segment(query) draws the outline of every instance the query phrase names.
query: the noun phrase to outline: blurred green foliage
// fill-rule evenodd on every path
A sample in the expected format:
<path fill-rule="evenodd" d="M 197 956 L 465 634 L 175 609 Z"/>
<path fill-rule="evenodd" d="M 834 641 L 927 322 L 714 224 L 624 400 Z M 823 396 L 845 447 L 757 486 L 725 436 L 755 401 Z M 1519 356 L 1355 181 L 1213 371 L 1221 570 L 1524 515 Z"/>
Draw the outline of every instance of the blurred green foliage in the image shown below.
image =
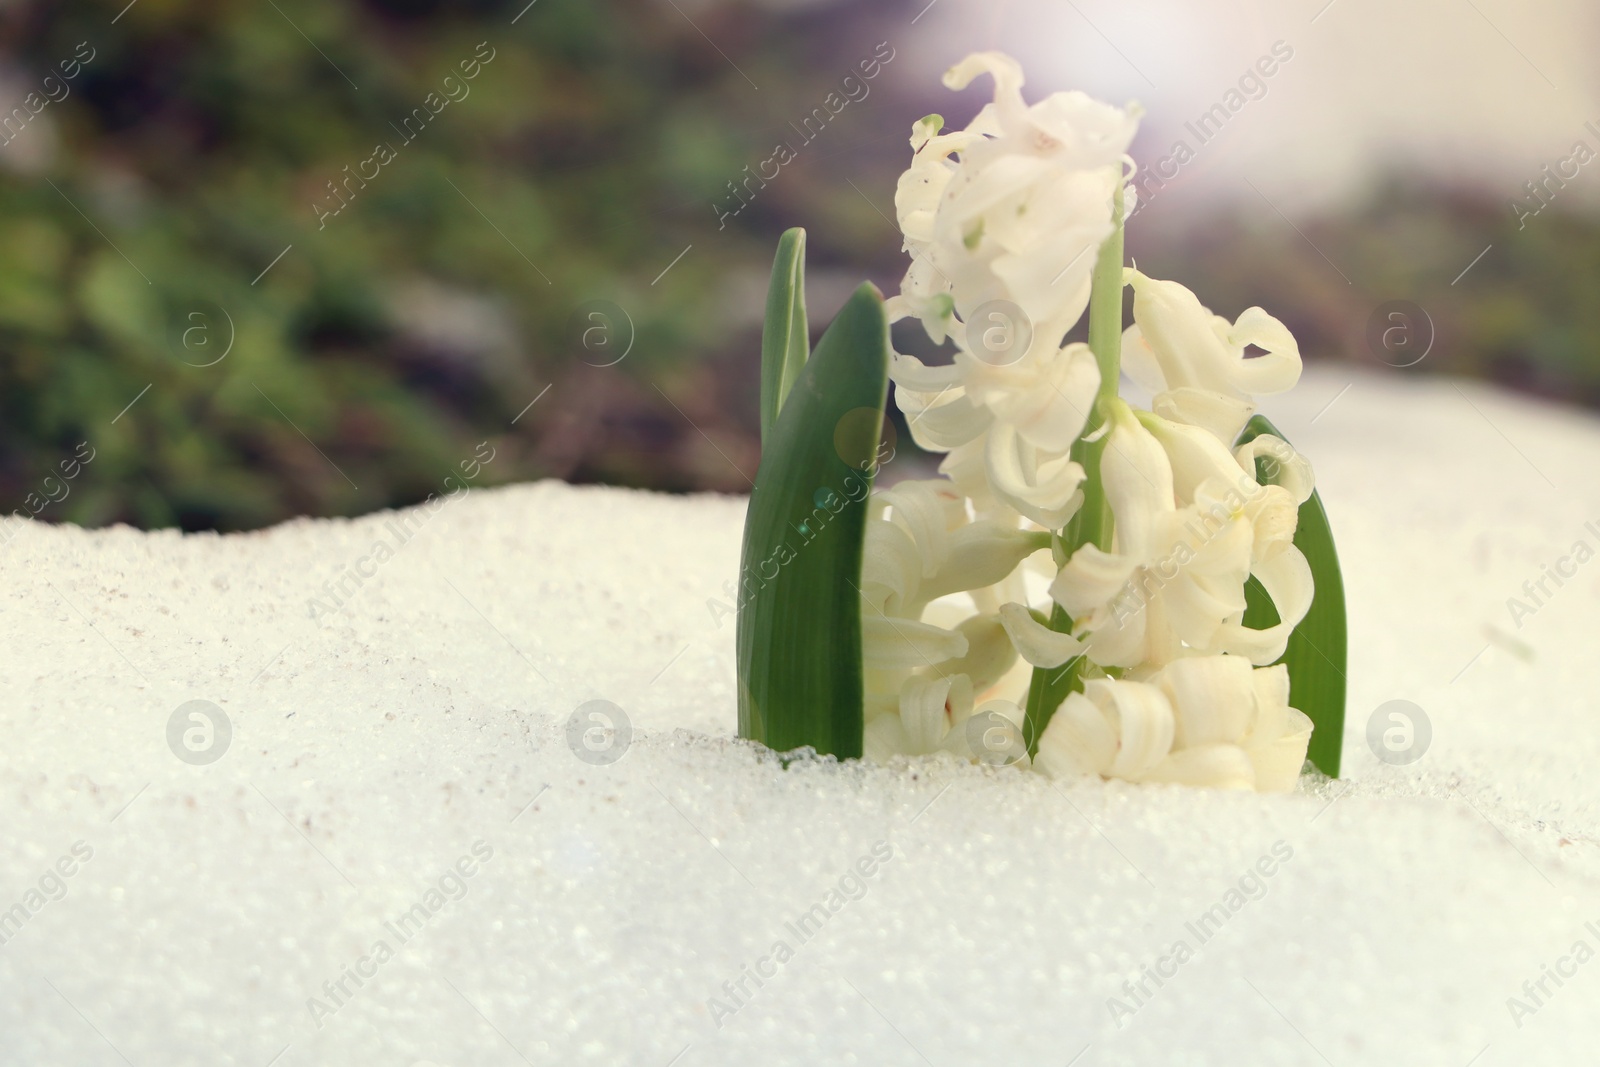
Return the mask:
<path fill-rule="evenodd" d="M 475 485 L 553 476 L 677 489 L 743 489 L 755 465 L 755 344 L 769 237 L 801 215 L 825 231 L 833 218 L 851 256 L 863 205 L 831 210 L 799 174 L 787 175 L 723 231 L 712 206 L 744 165 L 766 157 L 784 103 L 825 92 L 827 40 L 855 15 L 777 17 L 733 8 L 696 11 L 699 30 L 669 4 L 527 2 L 146 0 L 17 4 L 0 11 L 0 105 L 18 106 L 80 48 L 93 58 L 0 149 L 0 498 L 9 512 L 86 439 L 97 455 L 41 519 L 227 529 L 258 527 L 297 514 L 353 514 L 422 500 L 487 438 L 498 451 Z M 603 299 L 624 310 L 610 348 L 583 349 L 576 309 Z M 730 281 L 758 283 L 747 316 L 731 306 Z M 737 70 L 700 32 L 703 28 L 741 57 Z M 395 153 L 380 169 L 371 160 L 379 143 Z M 469 81 L 460 64 L 489 56 Z M 604 369 L 628 339 L 628 359 Z"/>

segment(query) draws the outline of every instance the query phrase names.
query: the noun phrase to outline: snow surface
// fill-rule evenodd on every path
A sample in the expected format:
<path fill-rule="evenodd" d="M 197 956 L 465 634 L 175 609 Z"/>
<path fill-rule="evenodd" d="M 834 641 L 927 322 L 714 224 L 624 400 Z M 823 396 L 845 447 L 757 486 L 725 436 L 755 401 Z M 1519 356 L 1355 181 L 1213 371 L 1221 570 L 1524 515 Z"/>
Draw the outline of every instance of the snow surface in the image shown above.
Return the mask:
<path fill-rule="evenodd" d="M 1587 560 L 1518 627 L 1505 603 L 1583 540 L 1600 548 L 1600 421 L 1446 380 L 1372 376 L 1337 368 L 1317 371 L 1269 414 L 1314 461 L 1344 557 L 1353 623 L 1345 782 L 1309 782 L 1287 797 L 1091 782 L 1059 787 L 1037 775 L 930 759 L 879 767 L 818 761 L 781 765 L 734 735 L 733 622 L 707 609 L 735 573 L 744 501 L 541 484 L 468 494 L 439 510 L 290 524 L 228 537 L 27 526 L 0 553 L 4 688 L 0 735 L 0 1064 L 181 1065 L 814 1064 L 1508 1064 L 1574 1062 L 1600 1041 L 1600 968 L 1574 942 L 1600 950 L 1600 658 L 1595 649 L 1600 562 Z M 1412 700 L 1432 721 L 1432 747 L 1407 767 L 1380 763 L 1365 741 L 1368 715 L 1392 699 Z M 615 763 L 578 759 L 564 724 L 579 705 L 602 698 L 623 707 L 637 733 Z M 214 763 L 197 760 L 168 730 L 176 709 L 198 699 L 222 709 L 233 735 Z M 356 563 L 371 573 L 341 609 L 310 618 L 309 601 Z M 380 566 L 362 558 L 407 515 L 413 536 Z M 1122 987 L 1148 965 L 1171 973 L 1145 997 Z"/>

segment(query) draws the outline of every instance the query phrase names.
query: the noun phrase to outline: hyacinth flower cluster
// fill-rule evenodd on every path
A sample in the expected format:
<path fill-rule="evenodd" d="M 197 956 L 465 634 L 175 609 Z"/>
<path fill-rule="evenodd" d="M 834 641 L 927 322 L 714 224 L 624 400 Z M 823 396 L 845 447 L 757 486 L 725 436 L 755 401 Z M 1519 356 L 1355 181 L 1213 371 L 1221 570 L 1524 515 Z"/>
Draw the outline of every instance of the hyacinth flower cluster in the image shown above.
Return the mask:
<path fill-rule="evenodd" d="M 964 129 L 948 131 L 937 114 L 916 122 L 894 201 L 909 263 L 899 294 L 885 301 L 869 285 L 857 292 L 808 360 L 798 231 L 779 248 L 763 343 L 763 460 L 746 530 L 745 567 L 771 543 L 778 518 L 837 495 L 806 487 L 838 462 L 877 475 L 876 419 L 888 378 L 916 445 L 943 456 L 937 479 L 903 481 L 872 493 L 830 527 L 838 536 L 822 550 L 803 545 L 740 609 L 741 734 L 781 749 L 797 747 L 880 760 L 942 752 L 985 762 L 1024 765 L 1055 777 L 1089 776 L 1266 791 L 1292 790 L 1307 758 L 1336 776 L 1343 709 L 1344 611 L 1337 562 L 1309 463 L 1256 413 L 1257 399 L 1293 388 L 1302 360 L 1290 330 L 1259 307 L 1219 317 L 1179 283 L 1152 278 L 1123 263 L 1122 220 L 1133 208 L 1131 145 L 1140 114 L 1067 91 L 1026 104 L 1020 65 L 1001 53 L 977 53 L 955 65 L 943 79 L 954 90 L 988 75 L 995 94 Z M 887 323 L 912 318 L 950 357 L 937 365 L 889 350 Z M 1118 394 L 1124 373 L 1150 400 L 1142 409 Z M 1087 343 L 1066 340 L 1087 316 Z M 1123 323 L 1125 289 L 1132 288 L 1132 323 Z"/>

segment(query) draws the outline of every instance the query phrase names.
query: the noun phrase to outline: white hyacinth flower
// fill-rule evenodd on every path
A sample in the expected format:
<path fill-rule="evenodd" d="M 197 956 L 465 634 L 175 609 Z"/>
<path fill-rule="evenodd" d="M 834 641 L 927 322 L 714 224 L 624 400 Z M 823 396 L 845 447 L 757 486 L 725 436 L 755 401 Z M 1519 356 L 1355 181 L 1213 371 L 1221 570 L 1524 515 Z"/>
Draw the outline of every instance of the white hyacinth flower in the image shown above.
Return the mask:
<path fill-rule="evenodd" d="M 1288 488 L 1259 485 L 1244 463 L 1254 455 L 1246 448 L 1237 458 L 1206 431 L 1135 411 L 1119 401 L 1112 406 L 1110 435 L 1101 468 L 1105 492 L 1115 521 L 1115 545 L 1109 553 L 1091 544 L 1078 549 L 1052 582 L 1049 593 L 1074 620 L 1074 634 L 1091 660 L 1102 666 L 1132 667 L 1165 663 L 1188 652 L 1240 654 L 1261 665 L 1281 657 L 1290 633 L 1309 609 L 1313 590 L 1309 566 L 1292 541 L 1299 502 Z M 1243 626 L 1245 583 L 1254 574 L 1278 608 L 1280 624 L 1260 631 Z"/>
<path fill-rule="evenodd" d="M 1042 735 L 1034 766 L 1056 778 L 1097 775 L 1128 780 L 1275 792 L 1292 791 L 1303 765 L 1312 728 L 1309 718 L 1288 705 L 1288 671 L 1282 665 L 1256 668 L 1238 655 L 1180 657 L 1145 680 L 1093 679 L 1063 702 Z"/>
<path fill-rule="evenodd" d="M 1152 410 L 1170 419 L 1204 427 L 1230 446 L 1255 410 L 1255 397 L 1285 392 L 1297 384 L 1303 366 L 1297 343 L 1285 325 L 1258 307 L 1248 308 L 1232 323 L 1203 306 L 1193 292 L 1178 283 L 1153 279 L 1130 267 L 1124 274 L 1134 290 L 1133 323 L 1124 333 L 1121 354 L 1123 369 L 1133 381 L 1155 394 Z M 1252 344 L 1265 354 L 1246 359 L 1246 349 Z"/>
<path fill-rule="evenodd" d="M 959 348 L 951 365 L 932 368 L 909 356 L 897 356 L 891 367 L 897 398 L 919 446 L 951 454 L 942 469 L 973 500 L 981 515 L 1016 513 L 1048 529 L 1059 529 L 1077 511 L 1085 472 L 1068 454 L 1085 427 L 1100 383 L 1099 369 L 1087 345 L 1060 343 L 1087 306 L 1096 249 L 1114 230 L 1113 197 L 1125 177 L 1124 157 L 1137 125 L 1138 109 L 1118 109 L 1078 93 L 1056 93 L 1029 107 L 1021 98 L 1022 74 L 1016 61 L 998 53 L 976 53 L 946 73 L 945 85 L 958 90 L 985 72 L 994 78 L 995 95 L 965 130 L 940 134 L 942 119 L 933 115 L 917 124 L 912 134 L 913 160 L 896 189 L 896 210 L 912 260 L 899 295 L 887 302 L 892 320 L 914 314 L 935 341 L 953 340 Z"/>
<path fill-rule="evenodd" d="M 1011 579 L 1027 556 L 1049 546 L 1049 536 L 992 520 L 968 518 L 965 501 L 951 482 L 940 480 L 904 482 L 874 494 L 865 540 L 861 583 L 863 651 L 865 675 L 865 753 L 880 761 L 894 754 L 925 754 L 944 749 L 965 757 L 973 755 L 960 728 L 976 712 L 996 708 L 1021 723 L 1014 702 L 987 703 L 1014 666 L 1017 656 L 994 610 L 984 610 L 985 592 Z M 970 594 L 971 603 L 963 607 L 949 602 L 954 594 Z"/>
<path fill-rule="evenodd" d="M 1073 442 L 1081 435 L 1101 381 L 1093 354 L 1081 343 L 1047 351 L 1037 343 L 1013 363 L 998 367 L 965 351 L 958 351 L 951 366 L 929 368 L 913 357 L 897 355 L 891 367 L 898 404 L 906 414 L 913 439 L 925 449 L 950 453 L 940 469 L 987 515 L 1008 509 L 1048 529 L 1060 529 L 1078 508 L 1085 470 L 1069 456 Z"/>
<path fill-rule="evenodd" d="M 983 73 L 994 78 L 994 97 L 965 130 L 940 135 L 941 118 L 931 115 L 913 127 L 913 162 L 896 189 L 896 213 L 914 261 L 890 313 L 917 315 L 937 341 L 948 332 L 951 313 L 962 323 L 984 302 L 1003 299 L 1018 304 L 1036 330 L 1057 344 L 1087 306 L 1095 252 L 1114 227 L 1111 207 L 1116 186 L 1124 181 L 1124 159 L 1138 125 L 1138 108 L 1116 108 L 1075 91 L 1055 93 L 1029 107 L 1022 98 L 1023 73 L 1017 61 L 998 52 L 972 53 L 945 73 L 944 85 L 959 91 Z"/>
<path fill-rule="evenodd" d="M 1035 669 L 1048 672 L 1052 709 L 1032 708 L 1047 723 L 1031 764 L 1046 773 L 1275 791 L 1293 789 L 1308 750 L 1312 720 L 1289 705 L 1289 673 L 1278 661 L 1314 601 L 1311 565 L 1294 540 L 1315 479 L 1309 463 L 1277 435 L 1262 433 L 1239 445 L 1260 398 L 1292 389 L 1303 369 L 1298 345 L 1284 323 L 1254 306 L 1230 320 L 1213 313 L 1186 287 L 1122 267 L 1121 221 L 1133 207 L 1128 150 L 1141 113 L 1065 92 L 1027 104 L 1019 64 L 1004 54 L 971 54 L 945 74 L 945 86 L 960 90 L 987 73 L 994 96 L 964 129 L 947 130 L 937 114 L 914 124 L 911 163 L 898 182 L 894 204 L 911 263 L 887 310 L 891 321 L 917 317 L 932 340 L 956 349 L 945 366 L 892 353 L 888 373 L 915 442 L 943 456 L 940 480 L 905 483 L 873 496 L 862 571 L 866 755 L 942 753 L 988 760 L 1018 741 Z M 1151 411 L 1133 410 L 1113 389 L 1119 369 L 1152 394 Z M 1280 620 L 1260 629 L 1244 625 L 1256 582 Z M 1089 345 L 1065 342 L 1093 296 Z M 1022 564 L 1035 554 L 1049 585 L 1025 584 Z M 1122 330 L 1121 286 L 1133 287 L 1133 324 Z M 1326 544 L 1326 523 L 1304 537 L 1307 547 Z"/>

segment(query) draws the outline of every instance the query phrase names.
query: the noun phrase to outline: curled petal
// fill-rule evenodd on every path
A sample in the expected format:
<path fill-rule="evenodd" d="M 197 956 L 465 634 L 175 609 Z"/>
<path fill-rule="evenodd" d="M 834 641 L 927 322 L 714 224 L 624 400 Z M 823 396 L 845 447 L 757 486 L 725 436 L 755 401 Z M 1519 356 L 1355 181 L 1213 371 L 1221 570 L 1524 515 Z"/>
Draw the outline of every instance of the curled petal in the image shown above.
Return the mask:
<path fill-rule="evenodd" d="M 998 421 L 990 428 L 984 454 L 986 472 L 991 489 L 997 498 L 1023 515 L 1049 529 L 1060 529 L 1076 511 L 1083 500 L 1079 488 L 1085 476 L 1081 465 L 1071 460 L 1068 454 L 1054 455 L 1043 453 L 1018 435 L 1014 427 Z"/>
<path fill-rule="evenodd" d="M 1257 789 L 1262 792 L 1288 792 L 1293 790 L 1304 765 L 1313 725 L 1310 719 L 1297 709 L 1288 707 L 1284 732 L 1274 740 L 1250 747 L 1246 751 L 1255 769 Z"/>
<path fill-rule="evenodd" d="M 1145 683 L 1112 679 L 1092 679 L 1085 684 L 1085 693 L 1105 714 L 1115 727 L 1118 739 L 1118 751 L 1106 773 L 1114 777 L 1137 781 L 1171 751 L 1175 728 L 1174 715 L 1169 701 L 1157 687 Z"/>
<path fill-rule="evenodd" d="M 1092 544 L 1087 544 L 1076 551 L 1051 584 L 1049 591 L 1052 598 L 1075 619 L 1085 616 L 1109 603 L 1125 589 L 1138 567 L 1138 561 L 1130 556 L 1105 552 Z"/>
<path fill-rule="evenodd" d="M 908 426 L 916 443 L 926 450 L 943 452 L 980 437 L 993 421 L 991 413 L 986 409 L 976 406 L 959 390 L 952 390 L 924 402 L 921 394 L 897 392 L 897 400 L 908 417 Z"/>
<path fill-rule="evenodd" d="M 870 604 L 877 609 L 893 615 L 901 614 L 918 596 L 923 565 L 922 556 L 915 541 L 903 526 L 885 521 L 870 521 L 867 526 L 863 544 L 861 591 Z"/>
<path fill-rule="evenodd" d="M 1212 652 L 1219 632 L 1227 619 L 1239 616 L 1246 607 L 1242 570 L 1238 579 L 1217 579 L 1184 572 L 1158 592 L 1165 620 L 1174 636 L 1195 649 Z"/>
<path fill-rule="evenodd" d="M 1174 751 L 1143 776 L 1145 781 L 1247 791 L 1257 788 L 1257 773 L 1252 758 L 1235 744 L 1217 743 Z"/>
<path fill-rule="evenodd" d="M 1252 682 L 1255 698 L 1256 714 L 1250 732 L 1245 739 L 1246 746 L 1270 741 L 1288 732 L 1289 717 L 1290 681 L 1287 665 L 1276 664 L 1271 666 L 1257 668 L 1252 673 Z"/>
<path fill-rule="evenodd" d="M 1080 641 L 1068 634 L 1054 631 L 1037 620 L 1025 605 L 1018 603 L 1006 603 L 999 608 L 999 619 L 1018 654 L 1029 663 L 1037 667 L 1055 668 L 1084 653 L 1085 647 Z"/>
<path fill-rule="evenodd" d="M 1227 579 L 1240 587 L 1237 610 L 1243 610 L 1242 589 L 1250 568 L 1253 539 L 1253 528 L 1246 501 L 1239 493 L 1230 491 L 1218 498 L 1203 488 L 1192 511 L 1182 513 L 1191 517 L 1183 529 L 1190 551 L 1183 569 L 1186 574 Z"/>
<path fill-rule="evenodd" d="M 1307 561 L 1298 548 L 1291 545 L 1257 566 L 1253 572 L 1273 601 L 1280 618 L 1279 624 L 1260 630 L 1251 629 L 1235 623 L 1224 624 L 1217 632 L 1216 650 L 1247 656 L 1256 665 L 1268 665 L 1282 656 L 1293 628 L 1303 619 L 1311 604 L 1314 592 L 1312 575 Z"/>
<path fill-rule="evenodd" d="M 1087 168 L 1102 167 L 1120 163 L 1135 134 L 1142 111 L 1137 105 L 1121 108 L 1093 99 L 1080 91 L 1054 93 L 1029 108 L 1028 118 L 1035 131 L 1035 140 L 1040 147 L 1074 167 Z M 1126 205 L 1126 210 L 1131 213 L 1132 203 Z"/>
<path fill-rule="evenodd" d="M 1291 492 L 1278 485 L 1262 486 L 1246 505 L 1245 511 L 1253 527 L 1252 561 L 1258 564 L 1290 545 L 1298 528 L 1299 507 Z"/>
<path fill-rule="evenodd" d="M 1129 588 L 1114 599 L 1105 611 L 1090 618 L 1093 629 L 1086 642 L 1090 661 L 1103 666 L 1134 667 L 1147 662 L 1164 662 L 1179 654 L 1178 639 L 1166 622 L 1167 614 L 1163 598 L 1147 598 L 1131 584 Z"/>
<path fill-rule="evenodd" d="M 1253 306 L 1242 312 L 1229 331 L 1228 343 L 1241 351 L 1251 344 L 1266 351 L 1262 356 L 1240 360 L 1234 369 L 1237 386 L 1248 395 L 1271 395 L 1289 390 L 1298 382 L 1302 369 L 1302 362 L 1296 341 L 1283 323 L 1260 308 Z"/>
<path fill-rule="evenodd" d="M 979 439 L 952 449 L 940 462 L 939 473 L 950 479 L 960 492 L 970 500 L 977 515 L 990 516 L 1001 510 L 1009 517 L 1016 517 L 1015 511 L 997 501 L 988 483 L 985 458 L 987 441 Z"/>
<path fill-rule="evenodd" d="M 1314 473 L 1308 459 L 1281 438 L 1270 434 L 1262 434 L 1235 449 L 1236 462 L 1254 479 L 1259 466 L 1264 466 L 1265 483 L 1280 486 L 1292 494 L 1296 505 L 1303 504 L 1311 495 L 1315 485 Z M 1267 460 L 1264 464 L 1258 464 L 1258 458 Z"/>
<path fill-rule="evenodd" d="M 1124 366 L 1139 384 L 1158 392 L 1188 387 L 1242 398 L 1285 391 L 1299 378 L 1301 362 L 1294 340 L 1282 323 L 1258 308 L 1247 309 L 1232 325 L 1205 308 L 1191 291 L 1178 283 L 1153 279 L 1133 269 L 1126 274 L 1135 291 L 1134 306 L 1135 329 L 1124 332 Z M 1245 347 L 1254 344 L 1266 350 L 1265 356 L 1244 358 Z"/>
<path fill-rule="evenodd" d="M 985 72 L 993 77 L 995 85 L 994 100 L 1001 122 L 1007 124 L 1019 120 L 1026 109 L 1021 94 L 1024 77 L 1021 66 L 1015 59 L 1000 52 L 990 51 L 970 54 L 946 71 L 942 78 L 943 85 L 952 90 L 962 90 Z"/>
<path fill-rule="evenodd" d="M 899 715 L 913 753 L 923 754 L 935 751 L 943 741 L 952 724 L 953 715 L 958 711 L 963 719 L 970 713 L 972 702 L 972 686 L 970 680 L 963 674 L 919 675 L 907 679 L 900 692 Z"/>
<path fill-rule="evenodd" d="M 1225 445 L 1210 432 L 1200 427 L 1170 421 L 1150 413 L 1139 413 L 1138 420 L 1157 440 L 1165 452 L 1172 472 L 1173 488 L 1179 500 L 1192 501 L 1197 489 L 1208 480 L 1212 479 L 1229 486 L 1248 480 L 1253 484 L 1253 479 L 1241 479 L 1238 461 Z"/>
<path fill-rule="evenodd" d="M 869 610 L 863 613 L 862 621 L 864 660 L 869 667 L 886 668 L 914 668 L 933 665 L 967 654 L 967 639 L 962 634 L 918 621 L 883 616 Z"/>
<path fill-rule="evenodd" d="M 1158 394 L 1169 391 L 1166 378 L 1154 350 L 1146 339 L 1142 328 L 1137 321 L 1125 329 L 1122 336 L 1120 359 L 1120 369 L 1141 389 Z M 1132 268 L 1128 268 L 1126 272 L 1132 274 Z"/>
<path fill-rule="evenodd" d="M 1157 393 L 1153 398 L 1151 407 L 1155 414 L 1169 420 L 1203 428 L 1225 445 L 1232 445 L 1256 409 L 1256 405 L 1248 400 L 1221 392 L 1190 387 L 1184 387 Z"/>
<path fill-rule="evenodd" d="M 929 599 L 951 593 L 977 589 L 997 584 L 1011 574 L 1027 555 L 1049 546 L 1048 535 L 1024 530 L 992 520 L 980 520 L 959 527 L 949 535 L 947 560 L 923 586 L 923 596 Z"/>
<path fill-rule="evenodd" d="M 916 400 L 919 407 L 931 402 L 932 397 L 947 390 L 956 388 L 961 384 L 958 369 L 952 365 L 929 367 L 913 356 L 897 354 L 891 358 L 889 377 L 897 385 L 897 396 L 909 393 L 929 394 Z"/>
<path fill-rule="evenodd" d="M 1118 742 L 1114 727 L 1100 707 L 1082 693 L 1074 692 L 1069 695 L 1049 722 L 1040 738 L 1034 765 L 1052 778 L 1066 778 L 1106 773 L 1116 755 Z"/>
<path fill-rule="evenodd" d="M 972 369 L 966 374 L 967 393 L 990 409 L 998 419 L 1015 427 L 1019 436 L 1043 452 L 1059 454 L 1067 452 L 1083 432 L 1100 384 L 1100 371 L 1088 346 L 1076 343 L 1059 350 L 1030 355 L 1027 363 L 1010 375 L 965 355 L 957 358 Z"/>
<path fill-rule="evenodd" d="M 889 520 L 905 529 L 919 550 L 922 578 L 931 577 L 945 561 L 948 553 L 948 529 L 963 517 L 961 503 L 948 482 L 943 480 L 913 480 L 900 483 L 876 495 L 877 499 L 890 507 Z"/>
<path fill-rule="evenodd" d="M 969 678 L 972 690 L 978 694 L 995 685 L 1017 662 L 1017 653 L 999 616 L 992 614 L 978 614 L 965 620 L 955 628 L 968 640 L 968 652 L 963 656 L 940 665 L 940 669 L 948 674 L 961 674 Z M 952 719 L 952 726 L 960 720 Z"/>
<path fill-rule="evenodd" d="M 1176 748 L 1189 748 L 1218 743 L 1238 744 L 1252 723 L 1256 705 L 1252 663 L 1240 656 L 1217 655 L 1189 657 L 1173 661 L 1160 671 L 1158 684 L 1173 706 L 1176 724 L 1174 744 Z"/>

